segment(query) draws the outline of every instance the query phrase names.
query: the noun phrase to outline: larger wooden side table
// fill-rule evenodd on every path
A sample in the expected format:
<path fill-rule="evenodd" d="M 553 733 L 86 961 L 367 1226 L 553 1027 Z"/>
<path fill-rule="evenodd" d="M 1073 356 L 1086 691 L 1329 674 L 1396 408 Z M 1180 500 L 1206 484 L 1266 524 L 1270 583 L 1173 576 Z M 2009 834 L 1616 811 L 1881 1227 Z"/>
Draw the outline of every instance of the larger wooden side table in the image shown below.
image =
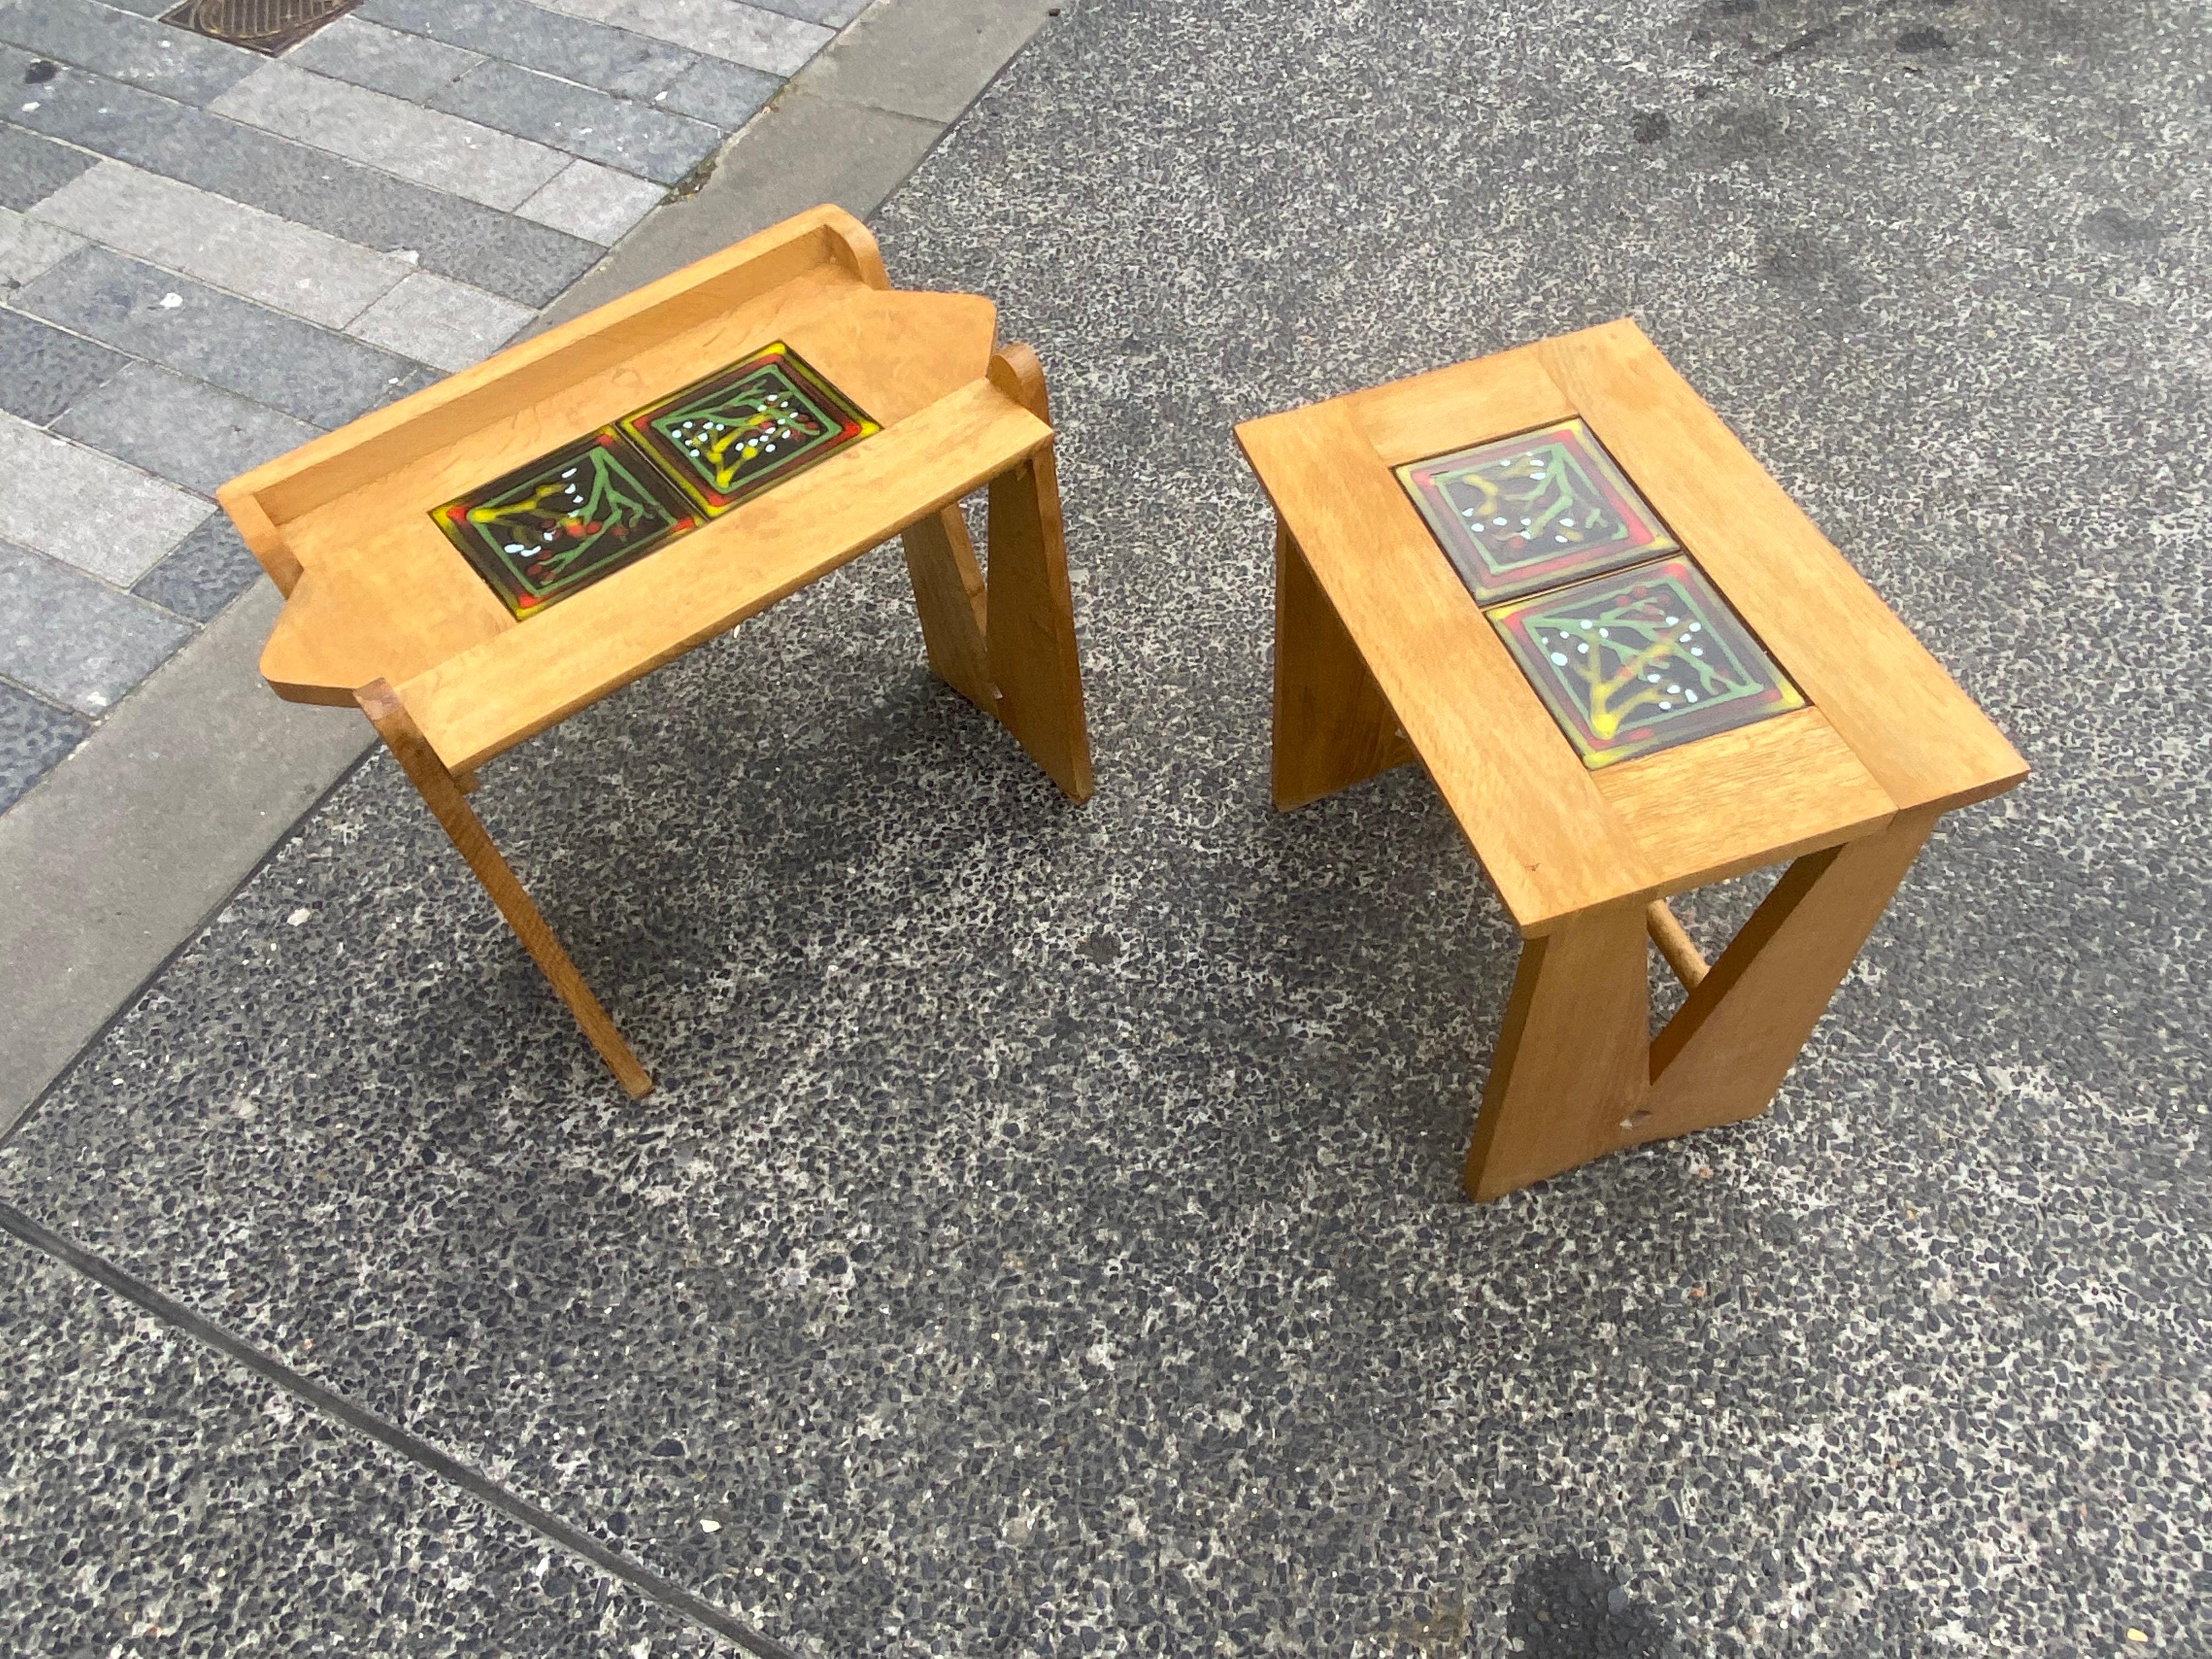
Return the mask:
<path fill-rule="evenodd" d="M 954 688 L 1002 723 L 1070 798 L 1088 799 L 1092 781 L 1044 380 L 1028 347 L 995 345 L 995 307 L 981 296 L 892 290 L 872 237 L 852 216 L 828 206 L 799 216 L 240 477 L 218 498 L 287 600 L 260 661 L 265 679 L 285 699 L 361 708 L 624 1089 L 641 1097 L 652 1083 L 464 799 L 483 763 L 893 537 L 902 536 L 929 663 Z M 730 393 L 757 415 L 722 416 L 710 457 L 695 422 L 643 418 L 670 394 L 732 364 L 767 375 Z M 806 413 L 824 453 L 789 477 L 778 471 L 779 421 L 817 392 L 826 408 Z M 563 592 L 560 571 L 576 549 L 635 528 L 638 538 L 604 561 L 610 574 Z M 988 580 L 976 560 L 958 502 L 988 485 Z M 688 483 L 652 470 L 653 444 L 714 463 Z M 557 547 L 535 564 L 540 537 L 501 517 L 496 486 L 520 477 L 502 498 Z M 629 469 L 609 473 L 594 442 Z M 579 476 L 594 480 L 592 491 L 562 494 Z"/>
<path fill-rule="evenodd" d="M 1636 1144 L 1753 1116 L 1765 1110 L 1940 814 L 2010 789 L 2027 770 L 2012 747 L 1632 323 L 1622 321 L 1245 423 L 1237 435 L 1278 515 L 1273 793 L 1289 809 L 1415 758 L 1430 772 L 1524 941 L 1463 1172 L 1469 1196 L 1488 1200 Z M 1666 904 L 1667 896 L 1787 859 L 1790 867 L 1724 952 L 1708 967 Z M 1646 934 L 1687 987 L 1686 1002 L 1656 1036 L 1650 1030 Z"/>

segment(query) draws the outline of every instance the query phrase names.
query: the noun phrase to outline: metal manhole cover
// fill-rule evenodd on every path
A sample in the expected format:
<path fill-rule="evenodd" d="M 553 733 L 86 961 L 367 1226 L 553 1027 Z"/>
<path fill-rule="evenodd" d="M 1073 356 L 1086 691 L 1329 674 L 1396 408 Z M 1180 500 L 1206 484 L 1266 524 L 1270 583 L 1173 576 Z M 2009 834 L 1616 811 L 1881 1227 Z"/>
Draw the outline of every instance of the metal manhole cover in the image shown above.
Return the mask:
<path fill-rule="evenodd" d="M 164 15 L 161 20 L 214 39 L 270 55 L 277 54 L 342 14 L 362 3 L 362 0 L 187 0 Z"/>

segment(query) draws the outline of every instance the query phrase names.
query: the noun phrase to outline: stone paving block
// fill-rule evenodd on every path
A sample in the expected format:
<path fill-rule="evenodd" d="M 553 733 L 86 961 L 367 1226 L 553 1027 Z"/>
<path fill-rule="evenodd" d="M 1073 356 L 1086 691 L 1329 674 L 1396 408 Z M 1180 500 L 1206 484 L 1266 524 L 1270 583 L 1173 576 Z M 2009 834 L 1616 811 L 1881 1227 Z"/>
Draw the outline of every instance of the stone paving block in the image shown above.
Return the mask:
<path fill-rule="evenodd" d="M 18 688 L 0 680 L 0 812 L 5 811 L 76 747 L 90 729 L 90 723 L 80 715 L 53 706 Z"/>
<path fill-rule="evenodd" d="M 40 425 L 52 420 L 75 400 L 93 390 L 119 371 L 128 359 L 106 347 L 14 310 L 0 309 L 0 410 Z"/>
<path fill-rule="evenodd" d="M 579 159 L 517 210 L 522 216 L 602 245 L 611 246 L 663 200 L 665 192 L 655 183 Z"/>
<path fill-rule="evenodd" d="M 834 27 L 840 27 L 851 21 L 866 9 L 871 0 L 749 0 L 750 3 L 765 9 Z"/>
<path fill-rule="evenodd" d="M 693 53 L 675 46 L 517 0 L 369 0 L 356 16 L 621 95 L 647 100 L 670 84 L 696 61 Z"/>
<path fill-rule="evenodd" d="M 179 28 L 79 0 L 0 0 L 0 40 L 47 58 L 191 104 L 204 104 L 267 61 L 254 52 Z"/>
<path fill-rule="evenodd" d="M 162 662 L 196 630 L 190 623 L 142 599 L 123 592 L 54 560 L 0 541 L 0 675 L 90 718 L 103 714 Z"/>
<path fill-rule="evenodd" d="M 133 594 L 200 623 L 210 621 L 262 574 L 261 568 L 225 514 L 215 512 L 131 587 Z"/>
<path fill-rule="evenodd" d="M 430 100 L 431 106 L 632 173 L 672 185 L 714 149 L 723 137 L 720 129 L 507 64 L 488 62 Z"/>
<path fill-rule="evenodd" d="M 552 230 L 300 143 L 77 71 L 64 70 L 46 87 L 36 114 L 0 113 L 0 121 L 16 120 L 96 151 L 190 183 L 376 250 L 418 249 L 426 265 L 535 305 L 547 303 L 596 260 L 599 250 Z M 19 77 L 33 59 L 12 48 L 0 47 L 0 82 Z"/>
<path fill-rule="evenodd" d="M 505 344 L 536 313 L 482 290 L 428 273 L 416 273 L 398 286 L 356 321 L 351 331 L 358 337 L 453 372 L 467 368 Z"/>
<path fill-rule="evenodd" d="M 9 486 L 0 493 L 0 538 L 52 556 L 122 587 L 133 583 L 198 526 L 212 509 L 210 503 L 111 458 L 0 415 L 0 474 Z"/>
<path fill-rule="evenodd" d="M 0 295 L 34 278 L 83 245 L 83 239 L 70 232 L 29 219 L 10 209 L 0 208 Z"/>
<path fill-rule="evenodd" d="M 589 274 L 546 311 L 547 323 L 565 321 L 628 290 L 641 281 L 714 253 L 732 241 L 827 200 L 865 217 L 870 216 L 931 151 L 945 131 L 939 123 L 810 95 L 796 82 L 781 94 L 771 116 L 753 124 L 734 142 L 693 198 L 679 210 L 652 215 L 625 240 L 620 256 Z M 988 286 L 976 277 L 970 287 Z"/>
<path fill-rule="evenodd" d="M 534 1659 L 703 1659 L 740 1651 L 376 1442 L 341 1426 L 268 1380 L 11 1237 L 0 1237 L 0 1331 L 7 1337 L 10 1397 L 20 1405 L 0 1426 L 0 1492 L 6 1494 L 10 1547 L 0 1562 L 0 1652 L 41 1659 L 162 1652 L 208 1656 L 260 1651 L 278 1632 L 282 1650 L 301 1655 L 529 1655 Z"/>
<path fill-rule="evenodd" d="M 29 208 L 91 165 L 94 158 L 7 123 L 0 121 L 0 206 L 19 210 Z"/>
<path fill-rule="evenodd" d="M 74 403 L 52 426 L 53 430 L 207 496 L 230 479 L 313 438 L 320 428 L 198 380 L 147 362 L 132 362 L 103 386 Z"/>
<path fill-rule="evenodd" d="M 836 33 L 823 26 L 741 3 L 741 0 L 541 0 L 545 8 L 613 26 L 787 77 L 805 65 Z"/>
<path fill-rule="evenodd" d="M 761 110 L 784 82 L 775 75 L 720 58 L 702 57 L 653 99 L 655 105 L 713 123 L 732 133 Z"/>
<path fill-rule="evenodd" d="M 133 152 L 160 143 L 191 112 L 191 106 L 77 69 L 64 68 L 42 85 L 23 85 L 25 75 L 38 59 L 34 54 L 0 45 L 0 86 L 21 89 L 22 95 L 0 107 L 0 118 L 51 138 L 58 138 L 101 154 L 132 159 Z"/>
<path fill-rule="evenodd" d="M 404 33 L 349 15 L 319 30 L 285 55 L 293 65 L 412 101 L 423 101 L 484 61 L 480 54 L 454 47 L 417 33 Z"/>
<path fill-rule="evenodd" d="M 599 248 L 551 228 L 428 188 L 291 140 L 197 111 L 190 111 L 181 126 L 157 143 L 132 147 L 124 158 L 374 250 L 417 252 L 422 267 L 465 279 L 527 304 L 542 305 L 558 295 L 599 258 Z"/>
<path fill-rule="evenodd" d="M 219 386 L 320 426 L 333 427 L 427 382 L 428 372 L 398 356 L 100 248 L 88 247 L 16 294 L 18 308 Z"/>
<path fill-rule="evenodd" d="M 288 62 L 270 62 L 211 104 L 215 112 L 349 157 L 444 191 L 503 210 L 518 206 L 566 164 L 558 151 L 465 120 L 294 68 Z"/>
<path fill-rule="evenodd" d="M 150 18 L 156 18 L 176 9 L 176 0 L 101 0 L 101 3 Z"/>
<path fill-rule="evenodd" d="M 121 161 L 107 159 L 33 209 L 31 216 L 275 308 L 335 328 L 343 327 L 410 273 L 412 264 Z"/>

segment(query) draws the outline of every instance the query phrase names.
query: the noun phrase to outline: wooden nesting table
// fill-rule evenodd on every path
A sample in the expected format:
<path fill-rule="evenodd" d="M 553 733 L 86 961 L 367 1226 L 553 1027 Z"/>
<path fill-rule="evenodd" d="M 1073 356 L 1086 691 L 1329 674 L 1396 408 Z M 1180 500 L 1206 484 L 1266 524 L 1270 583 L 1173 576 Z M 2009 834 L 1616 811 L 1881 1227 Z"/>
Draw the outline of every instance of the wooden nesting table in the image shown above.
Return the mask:
<path fill-rule="evenodd" d="M 1763 1113 L 1939 816 L 2010 789 L 2027 771 L 2013 748 L 1632 324 L 1625 320 L 1243 424 L 1237 435 L 1278 515 L 1273 790 L 1279 806 L 1294 807 L 1416 758 L 1433 778 L 1524 941 L 1466 1163 L 1469 1196 L 1491 1199 L 1625 1147 Z M 1394 468 L 1579 417 L 1662 522 L 1656 532 L 1695 565 L 1796 687 L 1798 707 L 1614 763 L 1588 764 L 1457 572 Z M 1786 860 L 1789 868 L 1736 938 L 1709 969 L 1665 903 L 1668 896 Z M 1646 934 L 1688 988 L 1685 1005 L 1655 1036 L 1648 994 Z M 1577 647 L 1555 629 L 1556 664 Z"/>
<path fill-rule="evenodd" d="M 871 234 L 840 209 L 807 212 L 246 474 L 221 490 L 220 501 L 287 600 L 260 662 L 270 686 L 288 700 L 361 708 L 623 1087 L 642 1096 L 651 1082 L 465 800 L 483 763 L 891 538 L 902 535 L 929 662 L 956 690 L 1002 722 L 1068 796 L 1084 800 L 1093 788 L 1044 380 L 1028 347 L 995 344 L 995 307 L 981 296 L 892 290 Z M 880 429 L 552 605 L 518 619 L 433 521 L 430 510 L 774 342 L 782 342 L 880 424 Z M 990 548 L 987 585 L 957 502 L 988 483 Z"/>

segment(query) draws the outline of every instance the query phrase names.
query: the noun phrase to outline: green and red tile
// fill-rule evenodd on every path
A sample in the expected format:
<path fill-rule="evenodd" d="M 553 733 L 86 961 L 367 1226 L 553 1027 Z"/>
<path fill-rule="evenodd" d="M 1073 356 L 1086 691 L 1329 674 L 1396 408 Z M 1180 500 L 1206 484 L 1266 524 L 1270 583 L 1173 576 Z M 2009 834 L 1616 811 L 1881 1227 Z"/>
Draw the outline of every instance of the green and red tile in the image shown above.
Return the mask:
<path fill-rule="evenodd" d="M 1486 613 L 1537 693 L 1588 765 L 1595 769 L 1711 735 L 1805 705 L 1803 697 L 1689 559 L 1677 556 L 1587 580 L 1493 608 Z"/>
<path fill-rule="evenodd" d="M 1571 419 L 1544 428 L 1400 466 L 1395 472 L 1477 602 L 1486 606 L 1676 550 L 1677 545 L 1582 421 Z"/>
<path fill-rule="evenodd" d="M 434 509 L 432 516 L 447 537 L 518 618 L 525 617 L 627 565 L 700 522 L 697 510 L 683 493 L 617 431 L 608 427 Z"/>
<path fill-rule="evenodd" d="M 599 430 L 435 508 L 430 516 L 517 618 L 528 617 L 881 428 L 782 343 L 777 342 Z"/>
<path fill-rule="evenodd" d="M 1583 421 L 1574 419 L 1395 469 L 1441 548 L 1577 753 L 1594 769 L 1729 730 L 1805 705 L 1806 700 L 1679 544 Z"/>
<path fill-rule="evenodd" d="M 833 451 L 879 429 L 878 426 L 783 343 L 777 343 L 623 419 L 619 426 L 711 515 L 718 514 L 823 459 Z"/>

